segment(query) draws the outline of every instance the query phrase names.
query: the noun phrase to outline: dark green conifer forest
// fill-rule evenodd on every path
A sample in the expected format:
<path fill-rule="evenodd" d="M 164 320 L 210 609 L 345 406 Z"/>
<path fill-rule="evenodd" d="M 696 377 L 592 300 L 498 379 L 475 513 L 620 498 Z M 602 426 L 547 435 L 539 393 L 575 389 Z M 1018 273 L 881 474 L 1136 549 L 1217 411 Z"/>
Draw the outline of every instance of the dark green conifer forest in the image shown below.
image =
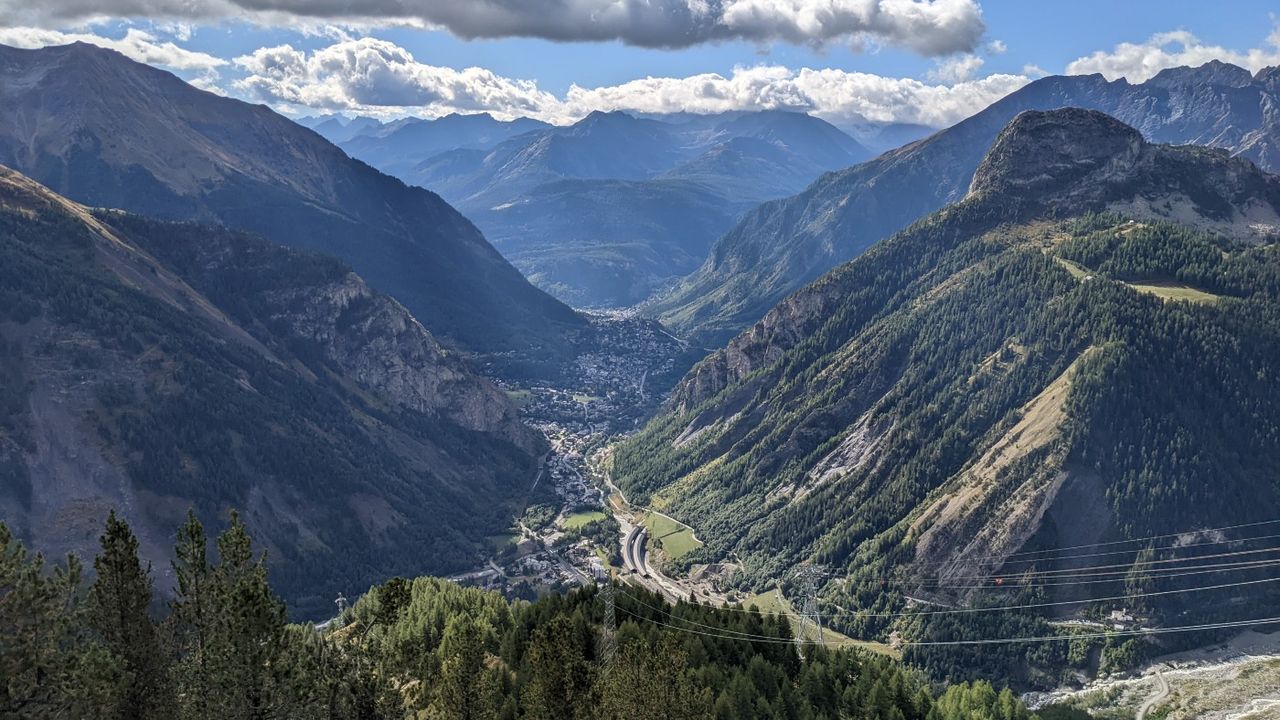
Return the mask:
<path fill-rule="evenodd" d="M 616 653 L 609 663 L 602 659 L 604 603 L 596 586 L 513 604 L 496 594 L 432 578 L 392 579 L 374 588 L 325 626 L 288 624 L 285 606 L 269 585 L 264 560 L 235 512 L 214 542 L 193 514 L 177 532 L 172 567 L 175 588 L 166 600 L 156 591 L 153 569 L 139 562 L 137 541 L 127 524 L 113 513 L 107 520 L 91 579 L 74 556 L 55 564 L 29 552 L 2 524 L 0 533 L 0 718 L 174 718 L 204 720 L 244 720 L 338 718 L 406 718 L 474 720 L 684 720 L 707 719 L 1028 720 L 1033 717 L 1009 690 L 984 682 L 937 688 L 918 672 L 884 656 L 810 646 L 799 652 L 788 621 L 781 616 L 688 603 L 672 606 L 644 590 L 616 586 Z"/>

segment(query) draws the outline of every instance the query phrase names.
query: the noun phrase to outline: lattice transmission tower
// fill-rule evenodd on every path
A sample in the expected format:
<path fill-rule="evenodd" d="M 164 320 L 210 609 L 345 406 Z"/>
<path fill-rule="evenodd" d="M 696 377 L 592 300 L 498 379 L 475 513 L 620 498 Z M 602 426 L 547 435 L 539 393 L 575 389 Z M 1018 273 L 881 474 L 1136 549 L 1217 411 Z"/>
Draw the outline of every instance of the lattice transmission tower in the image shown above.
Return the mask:
<path fill-rule="evenodd" d="M 617 646 L 615 608 L 616 598 L 614 584 L 607 571 L 598 572 L 596 577 L 599 596 L 603 607 L 602 633 L 599 640 L 598 657 L 602 666 L 607 669 L 612 667 L 617 654 Z"/>
<path fill-rule="evenodd" d="M 825 645 L 821 616 L 818 603 L 818 593 L 828 572 L 828 568 L 824 565 L 805 564 L 796 569 L 793 574 L 797 588 L 799 613 L 796 642 L 803 648 L 810 635 L 814 636 L 816 644 Z"/>

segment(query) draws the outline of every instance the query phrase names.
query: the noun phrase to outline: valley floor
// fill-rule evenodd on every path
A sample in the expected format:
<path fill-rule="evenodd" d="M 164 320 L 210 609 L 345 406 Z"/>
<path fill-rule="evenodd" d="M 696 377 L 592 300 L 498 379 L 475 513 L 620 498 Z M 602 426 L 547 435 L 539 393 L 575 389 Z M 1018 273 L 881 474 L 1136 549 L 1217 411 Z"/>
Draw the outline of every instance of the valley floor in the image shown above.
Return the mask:
<path fill-rule="evenodd" d="M 457 582 L 499 590 L 510 597 L 526 597 L 592 583 L 606 574 L 661 595 L 672 603 L 694 597 L 705 602 L 756 605 L 763 611 L 787 614 L 798 626 L 798 614 L 778 591 L 751 597 L 726 583 L 737 567 L 731 562 L 695 565 L 687 572 L 666 573 L 667 563 L 702 545 L 693 529 L 654 508 L 634 506 L 613 483 L 607 470 L 613 445 L 639 427 L 661 403 L 667 387 L 653 377 L 668 377 L 688 347 L 655 324 L 640 322 L 623 312 L 593 314 L 597 327 L 604 329 L 600 352 L 583 354 L 569 383 L 526 386 L 498 380 L 521 409 L 522 417 L 546 436 L 550 449 L 531 491 L 527 511 L 507 535 L 494 537 L 493 555 L 481 567 L 449 578 Z M 863 646 L 894 657 L 899 654 L 881 643 L 865 643 L 828 631 L 827 644 Z M 606 532 L 591 532 L 597 525 L 607 528 Z"/>
<path fill-rule="evenodd" d="M 563 375 L 572 379 L 560 383 L 524 384 L 495 378 L 519 407 L 525 421 L 542 432 L 550 445 L 541 472 L 530 490 L 526 511 L 507 536 L 494 537 L 493 556 L 482 567 L 450 578 L 456 581 L 499 589 L 511 596 L 524 596 L 586 584 L 608 572 L 623 573 L 631 566 L 623 560 L 621 540 L 639 523 L 645 522 L 643 510 L 634 511 L 613 491 L 608 492 L 597 462 L 613 441 L 638 428 L 660 404 L 670 382 L 683 368 L 676 367 L 689 348 L 656 323 L 640 320 L 623 311 L 590 314 L 596 334 L 592 344 Z M 666 595 L 688 597 L 690 588 L 670 577 L 660 584 L 658 571 L 651 566 L 645 577 L 630 572 L 640 584 Z M 669 538 L 675 544 L 693 541 L 674 531 Z M 601 526 L 619 528 L 600 533 Z"/>
<path fill-rule="evenodd" d="M 1268 634 L 1250 631 L 1240 634 L 1225 644 L 1163 656 L 1134 677 L 1097 679 L 1080 688 L 1029 694 L 1023 698 L 1032 708 L 1059 703 L 1086 710 L 1095 717 L 1110 720 L 1159 718 L 1163 720 L 1264 720 L 1280 718 L 1280 631 Z"/>
<path fill-rule="evenodd" d="M 558 385 L 521 386 L 504 384 L 527 422 L 544 433 L 550 447 L 539 476 L 531 488 L 526 512 L 506 535 L 493 537 L 492 556 L 480 567 L 449 579 L 529 599 L 546 592 L 562 592 L 609 575 L 628 585 L 642 587 L 673 602 L 692 597 L 715 604 L 756 605 L 766 612 L 784 612 L 798 626 L 796 610 L 777 590 L 749 597 L 726 583 L 736 568 L 730 561 L 692 566 L 687 572 L 666 572 L 668 563 L 701 544 L 694 530 L 652 508 L 633 506 L 611 480 L 609 470 L 613 445 L 636 429 L 660 405 L 665 387 L 649 379 L 670 372 L 686 348 L 659 328 L 613 314 L 596 318 L 609 326 L 609 339 L 599 353 L 585 355 L 575 381 Z M 1084 709 L 1099 718 L 1255 720 L 1280 717 L 1280 631 L 1269 635 L 1249 632 L 1224 645 L 1167 656 L 1133 677 L 1096 679 L 1083 686 L 1027 695 L 1026 701 L 1033 706 L 1061 703 Z M 851 644 L 900 658 L 894 649 L 879 643 L 866 643 L 828 632 L 827 644 Z"/>

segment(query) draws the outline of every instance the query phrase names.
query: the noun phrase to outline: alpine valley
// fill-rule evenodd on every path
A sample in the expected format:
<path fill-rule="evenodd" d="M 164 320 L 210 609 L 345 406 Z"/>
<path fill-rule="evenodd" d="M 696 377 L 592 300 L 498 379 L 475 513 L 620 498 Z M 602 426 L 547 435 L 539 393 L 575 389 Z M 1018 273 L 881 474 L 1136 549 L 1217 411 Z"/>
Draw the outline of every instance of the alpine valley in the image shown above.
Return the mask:
<path fill-rule="evenodd" d="M 731 228 L 740 215 L 763 201 L 796 194 L 825 172 L 841 169 L 869 157 L 871 153 L 842 131 L 820 119 L 799 112 L 761 111 L 695 116 L 635 116 L 621 112 L 596 112 L 567 127 L 542 127 L 504 139 L 529 122 L 500 123 L 486 116 L 451 116 L 432 121 L 408 121 L 361 134 L 342 143 L 345 150 L 408 182 L 437 191 L 474 221 L 499 250 L 539 286 L 575 306 L 620 307 L 633 305 L 701 265 L 713 241 Z M 441 138 L 449 137 L 456 146 L 442 151 Z M 410 161 L 430 152 L 437 153 L 410 165 Z M 459 135 L 464 125 L 471 134 Z"/>
<path fill-rule="evenodd" d="M 513 3 L 218 3 L 126 3 L 130 20 L 83 2 L 0 13 L 0 53 L 0 718 L 558 720 L 1021 720 L 1265 718 L 1280 699 L 1280 175 L 1280 73 L 1267 49 L 1238 53 L 1174 37 L 1186 55 L 1221 62 L 1105 76 L 971 75 L 1013 52 L 980 17 L 942 38 L 975 2 L 629 2 Z M 396 44 L 417 38 L 451 64 L 498 53 L 533 72 L 587 44 L 602 62 L 582 78 L 610 77 L 613 57 L 722 59 L 777 41 L 816 63 L 834 44 L 810 34 L 833 23 L 861 61 L 923 60 L 920 79 L 767 64 L 597 88 L 426 64 Z M 119 19 L 123 39 L 54 45 L 104 30 Z M 1068 70 L 1136 54 L 1132 44 Z"/>

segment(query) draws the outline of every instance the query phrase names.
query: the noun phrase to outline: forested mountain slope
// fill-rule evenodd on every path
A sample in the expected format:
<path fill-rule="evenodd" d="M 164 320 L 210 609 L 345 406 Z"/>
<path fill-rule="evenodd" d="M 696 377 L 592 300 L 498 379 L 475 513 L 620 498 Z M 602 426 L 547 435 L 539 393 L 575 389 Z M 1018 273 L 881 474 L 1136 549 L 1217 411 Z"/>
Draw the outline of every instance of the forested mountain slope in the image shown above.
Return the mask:
<path fill-rule="evenodd" d="M 472 372 L 456 353 L 443 347 L 399 303 L 371 289 L 341 261 L 273 245 L 252 235 L 189 224 L 169 224 L 113 212 L 94 214 L 9 169 L 0 169 L 0 516 L 23 537 L 49 555 L 87 551 L 108 508 L 115 508 L 137 526 L 145 553 L 161 569 L 174 528 L 190 506 L 209 520 L 237 506 L 269 549 L 274 579 L 299 611 L 308 616 L 331 608 L 332 596 L 399 572 L 447 572 L 474 563 L 485 536 L 507 528 L 535 474 L 543 441 L 519 421 L 506 396 Z"/>
<path fill-rule="evenodd" d="M 521 350 L 532 355 L 565 353 L 565 333 L 586 325 L 571 309 L 532 286 L 488 244 L 477 229 L 435 194 L 407 185 L 351 158 L 323 138 L 262 106 L 255 106 L 196 89 L 167 72 L 134 62 L 117 53 L 85 44 L 29 50 L 0 47 L 0 161 L 70 198 L 91 206 L 120 208 L 157 218 L 211 222 L 254 232 L 286 245 L 322 251 L 346 260 L 375 287 L 399 299 L 428 329 L 477 351 Z"/>
<path fill-rule="evenodd" d="M 172 561 L 184 581 L 161 621 L 149 614 L 153 580 L 136 554 L 136 542 L 126 522 L 108 518 L 91 583 L 82 583 L 78 563 L 47 563 L 27 551 L 0 523 L 0 586 L 7 589 L 0 660 L 6 681 L 0 688 L 0 714 L 14 716 L 105 717 L 157 720 L 226 717 L 496 720 L 713 720 L 869 718 L 888 720 L 1047 720 L 1070 716 L 1032 715 L 1007 686 L 998 692 L 989 681 L 946 687 L 939 695 L 921 674 L 885 656 L 813 646 L 799 654 L 787 617 L 689 603 L 668 606 L 661 597 L 625 586 L 610 588 L 617 600 L 606 602 L 595 586 L 511 604 L 498 594 L 430 578 L 393 578 L 375 587 L 324 627 L 285 624 L 285 608 L 267 581 L 246 528 L 236 516 L 217 538 L 217 561 L 204 552 L 209 535 L 193 518 L 179 527 Z"/>
<path fill-rule="evenodd" d="M 666 323 L 710 346 L 718 346 L 760 318 L 781 299 L 838 264 L 864 252 L 869 246 L 936 210 L 963 197 L 977 167 L 1002 127 L 1021 111 L 1075 106 L 1103 111 L 1137 128 L 1152 142 L 1217 146 L 1254 161 L 1265 170 L 1280 170 L 1280 68 L 1267 68 L 1253 76 L 1241 68 L 1215 61 L 1198 68 L 1177 68 L 1163 71 L 1143 84 L 1131 84 L 1123 79 L 1109 82 L 1099 75 L 1042 78 L 957 125 L 846 170 L 820 178 L 799 195 L 758 206 L 715 243 L 706 262 L 671 291 L 655 299 L 650 309 Z"/>
<path fill-rule="evenodd" d="M 825 592 L 849 631 L 883 636 L 891 622 L 853 612 L 901 609 L 904 595 L 961 603 L 997 573 L 1010 577 L 1030 568 L 1063 572 L 1073 565 L 1041 555 L 1006 563 L 1013 553 L 1075 547 L 1186 531 L 1190 543 L 1198 530 L 1280 518 L 1280 484 L 1271 468 L 1280 460 L 1280 266 L 1273 241 L 1280 236 L 1280 180 L 1221 150 L 1146 144 L 1138 132 L 1099 112 L 1072 109 L 1021 114 L 1001 133 L 962 201 L 930 216 L 787 298 L 752 328 L 695 367 L 677 388 L 669 408 L 614 454 L 613 476 L 632 501 L 653 504 L 692 526 L 707 546 L 681 562 L 738 559 L 746 584 L 765 585 L 805 559 L 831 563 L 836 579 Z M 1158 621 L 1248 612 L 1202 594 L 1149 601 Z M 1056 601 L 1124 594 L 1126 585 L 1039 587 L 1035 591 Z M 978 650 L 940 672 L 969 672 L 996 657 Z M 1033 634 L 1042 627 L 992 624 L 977 636 Z M 1117 563 L 1122 578 L 1141 545 L 1128 555 L 1083 564 Z M 1144 581 L 1132 587 L 1178 587 L 1198 579 Z M 937 631 L 949 640 L 967 631 L 962 622 Z M 1264 598 L 1267 585 L 1242 592 Z"/>

